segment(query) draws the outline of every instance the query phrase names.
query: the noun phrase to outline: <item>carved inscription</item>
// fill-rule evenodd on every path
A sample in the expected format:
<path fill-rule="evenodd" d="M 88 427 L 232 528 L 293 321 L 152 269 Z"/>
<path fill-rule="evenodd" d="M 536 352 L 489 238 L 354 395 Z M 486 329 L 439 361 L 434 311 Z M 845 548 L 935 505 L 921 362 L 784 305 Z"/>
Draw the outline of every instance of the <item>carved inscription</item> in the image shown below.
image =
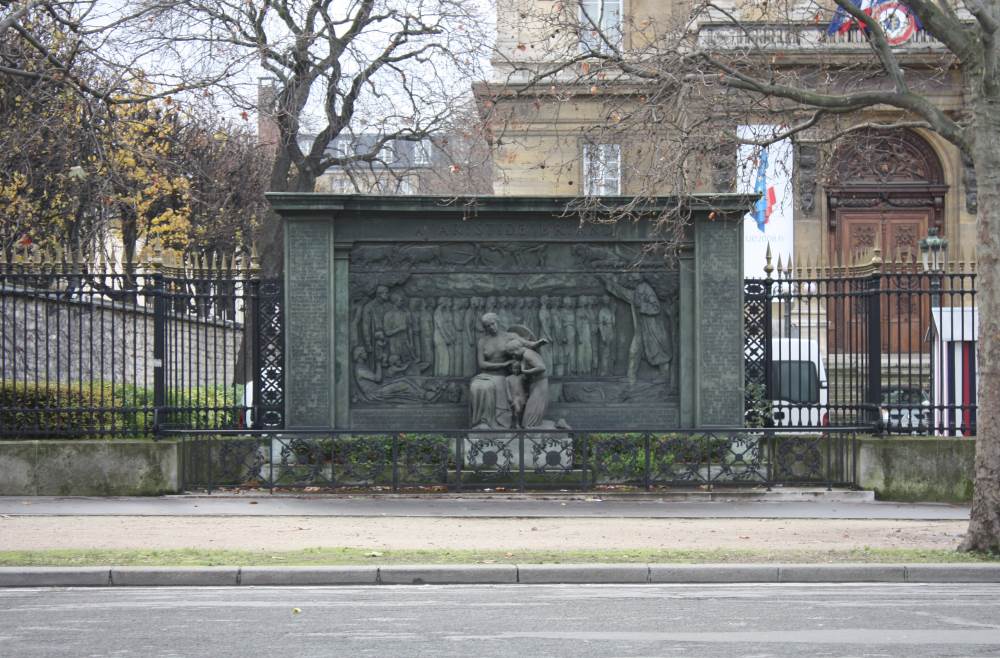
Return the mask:
<path fill-rule="evenodd" d="M 699 295 L 702 300 L 709 300 L 715 312 L 702 315 L 697 329 L 699 344 L 699 382 L 701 405 L 700 422 L 709 425 L 741 425 L 743 421 L 742 342 L 742 286 L 732 284 L 739 280 L 740 252 L 740 238 L 732 236 L 733 227 L 717 224 L 702 225 L 699 235 Z"/>
<path fill-rule="evenodd" d="M 286 301 L 288 348 L 286 357 L 288 371 L 295 374 L 286 379 L 288 427 L 330 427 L 332 355 L 330 349 L 333 292 L 330 286 L 331 264 L 329 226 L 317 223 L 288 223 L 288 241 L 296 247 L 296 257 L 289 260 L 286 271 L 287 280 Z"/>
<path fill-rule="evenodd" d="M 614 225 L 600 224 L 582 224 L 572 221 L 526 223 L 522 222 L 513 223 L 489 221 L 468 221 L 434 225 L 422 225 L 417 228 L 416 235 L 419 239 L 430 239 L 443 241 L 460 239 L 493 240 L 537 239 L 544 240 L 580 238 L 584 239 L 603 238 L 613 239 L 616 233 Z"/>

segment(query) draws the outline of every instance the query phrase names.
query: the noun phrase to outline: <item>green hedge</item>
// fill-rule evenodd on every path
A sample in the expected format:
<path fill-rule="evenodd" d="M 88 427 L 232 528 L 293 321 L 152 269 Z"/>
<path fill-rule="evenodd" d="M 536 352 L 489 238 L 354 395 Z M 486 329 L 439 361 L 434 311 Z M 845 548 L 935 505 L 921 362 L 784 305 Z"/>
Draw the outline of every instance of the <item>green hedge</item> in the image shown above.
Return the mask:
<path fill-rule="evenodd" d="M 0 436 L 7 438 L 58 438 L 62 435 L 87 436 L 122 435 L 132 437 L 149 435 L 153 429 L 153 389 L 107 382 L 84 382 L 70 384 L 0 380 Z M 234 408 L 237 400 L 242 399 L 242 387 L 210 386 L 171 392 L 167 400 L 167 407 L 198 407 L 181 410 L 171 409 L 162 421 L 168 426 L 215 429 L 235 427 L 239 410 Z"/>

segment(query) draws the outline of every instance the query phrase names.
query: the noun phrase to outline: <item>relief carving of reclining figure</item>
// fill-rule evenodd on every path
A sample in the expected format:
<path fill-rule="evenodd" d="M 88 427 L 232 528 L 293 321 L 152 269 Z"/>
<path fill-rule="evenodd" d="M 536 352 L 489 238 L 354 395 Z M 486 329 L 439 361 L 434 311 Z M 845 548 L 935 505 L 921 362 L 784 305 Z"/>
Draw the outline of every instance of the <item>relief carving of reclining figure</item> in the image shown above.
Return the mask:
<path fill-rule="evenodd" d="M 420 403 L 441 401 L 458 402 L 461 398 L 461 390 L 456 384 L 430 378 L 406 376 L 387 381 L 383 381 L 383 368 L 380 361 L 373 368 L 368 365 L 368 354 L 365 346 L 356 346 L 352 353 L 354 364 L 354 374 L 356 385 L 355 402 L 400 403 Z M 389 377 L 397 376 L 406 371 L 408 364 L 401 363 L 394 354 L 387 369 Z"/>

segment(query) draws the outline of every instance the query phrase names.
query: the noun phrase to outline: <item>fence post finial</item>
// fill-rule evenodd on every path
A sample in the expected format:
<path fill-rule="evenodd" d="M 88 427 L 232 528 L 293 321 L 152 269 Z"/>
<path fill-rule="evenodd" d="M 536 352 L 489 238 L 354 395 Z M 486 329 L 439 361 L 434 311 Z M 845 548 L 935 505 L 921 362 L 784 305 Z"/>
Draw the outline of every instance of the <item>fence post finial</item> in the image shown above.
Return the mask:
<path fill-rule="evenodd" d="M 774 268 L 772 264 L 772 255 L 771 246 L 768 241 L 765 257 L 765 261 L 764 270 L 767 279 L 771 279 Z"/>
<path fill-rule="evenodd" d="M 151 250 L 152 262 L 155 267 L 163 267 L 164 253 L 162 240 L 158 238 L 153 241 Z"/>
<path fill-rule="evenodd" d="M 250 266 L 251 270 L 255 271 L 259 270 L 260 266 L 259 257 L 256 242 L 251 243 Z"/>

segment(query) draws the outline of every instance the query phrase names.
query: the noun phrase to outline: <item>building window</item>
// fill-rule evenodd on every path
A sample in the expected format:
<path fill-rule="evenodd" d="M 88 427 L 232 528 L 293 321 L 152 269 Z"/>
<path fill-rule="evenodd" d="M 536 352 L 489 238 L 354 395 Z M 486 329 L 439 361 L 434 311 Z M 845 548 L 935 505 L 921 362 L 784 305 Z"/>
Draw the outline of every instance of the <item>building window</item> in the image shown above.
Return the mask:
<path fill-rule="evenodd" d="M 396 160 L 395 145 L 391 142 L 386 142 L 380 149 L 378 157 L 385 165 L 392 165 Z"/>
<path fill-rule="evenodd" d="M 621 147 L 617 144 L 584 144 L 583 154 L 584 191 L 587 196 L 611 196 L 621 194 Z"/>
<path fill-rule="evenodd" d="M 354 184 L 344 171 L 334 171 L 334 173 L 324 176 L 329 193 L 334 194 L 352 194 L 356 192 Z"/>
<path fill-rule="evenodd" d="M 622 16 L 622 0 L 580 0 L 580 39 L 581 49 L 584 53 L 589 52 L 605 53 L 609 51 L 611 46 L 620 46 L 622 38 L 621 20 Z"/>
<path fill-rule="evenodd" d="M 335 157 L 345 157 L 351 155 L 351 142 L 349 137 L 339 136 L 332 141 L 330 148 L 331 154 Z"/>
<path fill-rule="evenodd" d="M 416 186 L 414 180 L 408 177 L 399 180 L 397 186 L 397 195 L 412 195 L 416 194 Z"/>
<path fill-rule="evenodd" d="M 413 166 L 430 166 L 432 162 L 431 158 L 432 150 L 432 141 L 428 138 L 424 138 L 414 143 L 413 160 Z"/>

